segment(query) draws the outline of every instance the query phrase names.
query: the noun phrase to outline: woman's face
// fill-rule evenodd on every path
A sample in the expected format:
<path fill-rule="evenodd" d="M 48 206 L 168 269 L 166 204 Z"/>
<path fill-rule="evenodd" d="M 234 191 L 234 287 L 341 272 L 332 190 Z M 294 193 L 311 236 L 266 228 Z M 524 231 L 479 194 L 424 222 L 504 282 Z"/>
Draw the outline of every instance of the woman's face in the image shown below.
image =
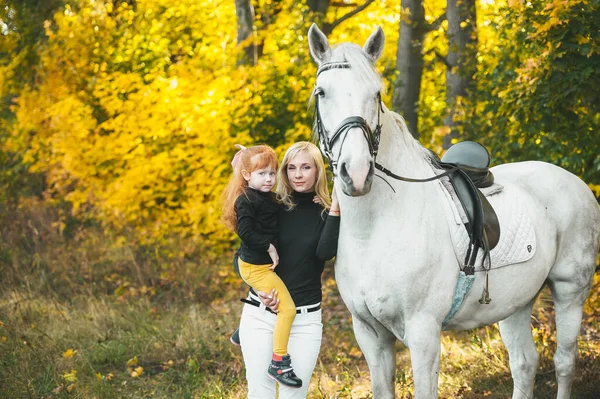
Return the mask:
<path fill-rule="evenodd" d="M 317 178 L 317 168 L 313 160 L 306 151 L 301 151 L 289 161 L 286 170 L 288 179 L 291 186 L 294 191 L 301 193 L 314 191 Z"/>

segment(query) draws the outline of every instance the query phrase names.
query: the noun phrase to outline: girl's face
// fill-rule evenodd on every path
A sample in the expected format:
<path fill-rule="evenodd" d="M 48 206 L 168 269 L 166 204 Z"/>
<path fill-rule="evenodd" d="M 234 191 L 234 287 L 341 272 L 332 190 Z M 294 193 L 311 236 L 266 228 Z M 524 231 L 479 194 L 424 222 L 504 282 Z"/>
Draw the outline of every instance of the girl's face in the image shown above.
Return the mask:
<path fill-rule="evenodd" d="M 308 192 L 312 192 L 314 191 L 317 179 L 317 168 L 313 160 L 306 151 L 302 151 L 290 160 L 286 168 L 287 176 L 290 184 L 293 190 L 300 193 Z"/>
<path fill-rule="evenodd" d="M 265 192 L 270 192 L 275 185 L 276 177 L 276 173 L 274 169 L 267 167 L 268 168 L 258 169 L 248 174 L 245 170 L 244 177 L 248 181 L 248 186 L 258 191 Z"/>

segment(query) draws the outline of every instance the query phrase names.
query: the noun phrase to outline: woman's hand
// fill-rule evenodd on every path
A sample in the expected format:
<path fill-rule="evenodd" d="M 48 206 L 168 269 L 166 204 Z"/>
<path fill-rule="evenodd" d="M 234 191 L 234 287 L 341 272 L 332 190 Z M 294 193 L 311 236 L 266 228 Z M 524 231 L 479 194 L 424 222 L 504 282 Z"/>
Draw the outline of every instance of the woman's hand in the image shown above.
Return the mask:
<path fill-rule="evenodd" d="M 340 216 L 340 211 L 339 204 L 336 192 L 335 186 L 333 186 L 332 191 L 332 201 L 331 206 L 329 212 L 330 215 L 335 216 Z"/>
<path fill-rule="evenodd" d="M 266 292 L 262 291 L 256 291 L 257 296 L 258 296 L 261 301 L 265 306 L 270 308 L 274 313 L 278 312 L 279 299 L 277 297 L 278 292 L 274 289 L 273 288 L 271 292 L 267 294 Z"/>

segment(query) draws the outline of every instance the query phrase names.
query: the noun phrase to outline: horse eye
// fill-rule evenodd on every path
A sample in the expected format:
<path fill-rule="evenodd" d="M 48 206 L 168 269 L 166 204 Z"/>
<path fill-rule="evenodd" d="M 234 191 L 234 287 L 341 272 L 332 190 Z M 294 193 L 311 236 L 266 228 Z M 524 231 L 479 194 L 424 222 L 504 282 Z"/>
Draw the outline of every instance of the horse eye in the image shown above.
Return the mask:
<path fill-rule="evenodd" d="M 321 87 L 317 87 L 314 92 L 315 96 L 322 96 L 320 97 L 324 96 L 325 92 L 324 91 Z"/>

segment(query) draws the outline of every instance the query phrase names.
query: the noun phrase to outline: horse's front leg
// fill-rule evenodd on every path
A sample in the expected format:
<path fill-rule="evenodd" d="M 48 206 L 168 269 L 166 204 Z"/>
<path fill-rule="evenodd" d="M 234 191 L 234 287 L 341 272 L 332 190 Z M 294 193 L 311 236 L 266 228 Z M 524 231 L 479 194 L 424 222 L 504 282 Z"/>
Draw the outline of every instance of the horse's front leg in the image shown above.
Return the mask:
<path fill-rule="evenodd" d="M 406 324 L 406 333 L 405 342 L 410 351 L 411 362 L 414 378 L 415 392 L 415 398 L 419 399 L 428 398 L 437 398 L 437 390 L 440 356 L 440 341 L 441 327 L 439 323 L 425 315 L 411 318 Z"/>
<path fill-rule="evenodd" d="M 365 357 L 369 367 L 371 379 L 373 398 L 382 399 L 393 399 L 395 396 L 394 376 L 395 370 L 395 336 L 374 319 L 370 318 L 368 323 L 359 316 L 353 314 L 353 327 L 356 339 Z"/>

